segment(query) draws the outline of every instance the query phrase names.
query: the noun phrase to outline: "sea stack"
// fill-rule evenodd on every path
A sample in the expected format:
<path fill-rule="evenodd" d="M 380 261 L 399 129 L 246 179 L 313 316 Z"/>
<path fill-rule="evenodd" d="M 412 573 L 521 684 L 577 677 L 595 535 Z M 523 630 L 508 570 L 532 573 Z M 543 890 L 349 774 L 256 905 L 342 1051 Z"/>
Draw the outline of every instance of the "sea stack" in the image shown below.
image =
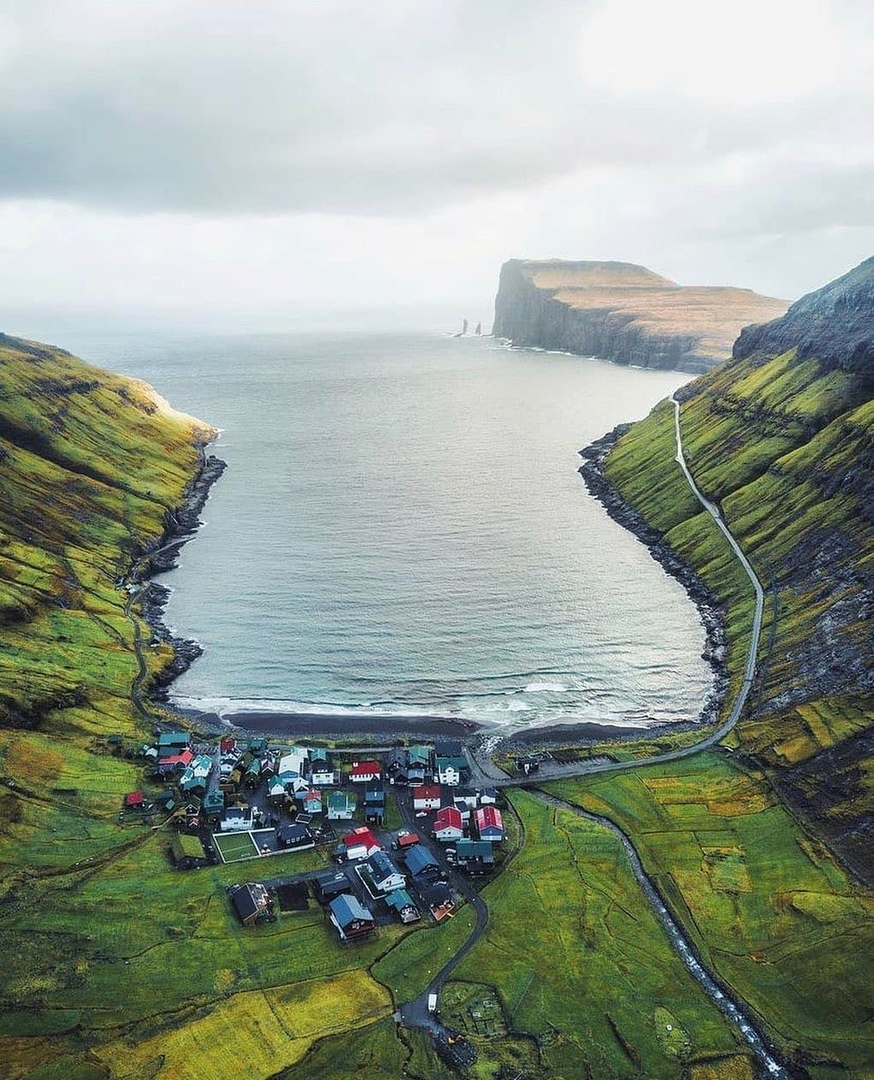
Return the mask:
<path fill-rule="evenodd" d="M 503 265 L 496 299 L 494 333 L 518 345 L 595 356 L 628 365 L 703 373 L 730 356 L 733 343 L 744 326 L 766 322 L 785 314 L 787 302 L 736 287 L 682 286 L 639 265 L 614 261 L 510 260 Z"/>

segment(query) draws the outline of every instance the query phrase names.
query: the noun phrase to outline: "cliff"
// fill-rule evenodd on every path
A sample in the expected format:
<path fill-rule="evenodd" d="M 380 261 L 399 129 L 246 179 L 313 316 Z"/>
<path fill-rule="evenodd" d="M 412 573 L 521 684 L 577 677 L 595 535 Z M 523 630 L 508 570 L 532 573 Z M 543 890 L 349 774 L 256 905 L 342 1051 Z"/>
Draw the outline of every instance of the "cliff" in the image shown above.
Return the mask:
<path fill-rule="evenodd" d="M 148 555 L 196 523 L 197 509 L 216 470 L 216 459 L 205 460 L 203 446 L 217 434 L 209 426 L 175 411 L 147 384 L 93 368 L 64 351 L 0 334 L 0 709 L 0 727 L 38 727 L 45 732 L 81 728 L 93 733 L 105 723 L 120 731 L 137 721 L 130 698 L 135 679 L 153 683 L 185 661 L 166 634 L 154 638 L 139 604 L 132 604 L 124 585 L 134 570 L 141 576 L 166 567 L 180 541 L 169 545 L 152 567 Z M 134 640 L 139 638 L 152 642 L 141 671 Z"/>
<path fill-rule="evenodd" d="M 768 592 L 756 679 L 746 718 L 737 729 L 738 749 L 756 768 L 764 769 L 785 804 L 821 836 L 858 876 L 874 881 L 870 842 L 870 808 L 874 799 L 874 733 L 871 726 L 874 674 L 870 661 L 870 617 L 874 604 L 871 562 L 874 547 L 874 407 L 871 372 L 874 336 L 874 260 L 869 260 L 845 276 L 794 303 L 783 318 L 741 333 L 730 361 L 682 388 L 682 427 L 687 461 L 701 488 L 719 507 Z M 682 559 L 696 570 L 727 612 L 730 674 L 736 682 L 747 646 L 751 602 L 748 585 L 714 537 L 712 527 L 686 491 L 673 459 L 673 408 L 665 402 L 619 439 L 607 460 L 606 477 Z"/>
<path fill-rule="evenodd" d="M 643 267 L 621 262 L 526 261 L 512 259 L 503 265 L 495 305 L 494 333 L 518 345 L 570 352 L 643 367 L 703 372 L 729 357 L 733 342 L 744 325 L 770 320 L 786 311 L 785 302 L 742 289 L 723 287 L 691 287 L 679 285 Z"/>

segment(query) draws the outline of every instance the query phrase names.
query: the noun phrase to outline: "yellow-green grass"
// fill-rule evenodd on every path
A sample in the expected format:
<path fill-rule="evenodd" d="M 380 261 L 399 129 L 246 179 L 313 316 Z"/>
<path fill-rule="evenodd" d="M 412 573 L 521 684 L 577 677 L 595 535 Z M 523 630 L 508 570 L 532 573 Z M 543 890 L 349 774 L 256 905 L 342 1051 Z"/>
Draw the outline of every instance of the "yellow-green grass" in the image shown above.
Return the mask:
<path fill-rule="evenodd" d="M 436 925 L 430 923 L 401 939 L 370 968 L 373 976 L 389 988 L 397 1005 L 410 1001 L 422 993 L 436 974 L 442 969 L 468 937 L 474 927 L 475 914 L 471 906 L 466 905 L 453 918 Z"/>
<path fill-rule="evenodd" d="M 277 1080 L 337 1080 L 341 1077 L 363 1076 L 370 1080 L 395 1080 L 399 1077 L 412 1075 L 407 1068 L 411 1055 L 410 1049 L 399 1037 L 396 1023 L 389 1017 L 364 1027 L 320 1039 L 301 1061 L 278 1074 Z M 436 1080 L 442 1074 L 429 1070 L 428 1077 Z M 433 1064 L 439 1065 L 435 1056 Z"/>
<path fill-rule="evenodd" d="M 764 776 L 748 775 L 722 754 L 704 753 L 693 758 L 601 779 L 595 777 L 550 785 L 561 797 L 612 818 L 631 835 L 647 869 L 708 964 L 759 1014 L 778 1046 L 803 1060 L 807 1054 L 841 1062 L 860 1078 L 874 1048 L 866 1020 L 870 1006 L 870 965 L 874 949 L 874 899 L 851 881 L 821 843 L 806 837 L 778 802 Z"/>
<path fill-rule="evenodd" d="M 643 898 L 620 845 L 612 833 L 569 812 L 554 810 L 531 793 L 514 793 L 511 798 L 525 825 L 526 844 L 508 870 L 482 892 L 491 912 L 487 932 L 455 972 L 457 979 L 496 986 L 511 1028 L 543 1040 L 543 1076 L 681 1076 L 684 1061 L 705 1054 L 734 1052 L 736 1045 L 730 1028 L 685 968 Z M 657 1009 L 667 1009 L 689 1035 L 689 1045 L 679 1059 L 657 1029 Z"/>
<path fill-rule="evenodd" d="M 0 720 L 11 726 L 30 726 L 35 717 L 45 731 L 66 731 L 83 721 L 89 731 L 133 728 L 138 721 L 128 699 L 138 667 L 133 651 L 133 625 L 125 615 L 125 595 L 118 583 L 130 567 L 131 555 L 161 537 L 168 511 L 178 505 L 198 466 L 199 444 L 213 435 L 212 428 L 167 409 L 146 385 L 95 369 L 58 350 L 0 337 L 0 696 Z M 164 647 L 150 651 L 146 662 L 153 673 L 170 662 L 170 651 Z"/>
<path fill-rule="evenodd" d="M 317 1039 L 338 1031 L 346 1031 L 390 1013 L 390 995 L 364 971 L 354 970 L 330 978 L 303 980 L 266 990 L 238 993 L 216 1003 L 201 1017 L 189 1018 L 184 1025 L 166 1028 L 138 1042 L 119 1036 L 96 1051 L 96 1056 L 113 1070 L 113 1075 L 134 1075 L 157 1057 L 164 1059 L 161 1075 L 178 1080 L 201 1080 L 205 1077 L 237 1076 L 242 1072 L 253 1080 L 275 1076 L 279 1069 L 300 1059 Z"/>

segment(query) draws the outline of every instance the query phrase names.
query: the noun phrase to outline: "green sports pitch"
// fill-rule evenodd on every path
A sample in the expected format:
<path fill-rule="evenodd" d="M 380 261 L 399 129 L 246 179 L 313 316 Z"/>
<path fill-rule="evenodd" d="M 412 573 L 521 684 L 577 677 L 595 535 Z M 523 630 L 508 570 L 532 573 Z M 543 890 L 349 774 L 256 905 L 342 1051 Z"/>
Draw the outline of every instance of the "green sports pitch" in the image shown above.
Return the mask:
<path fill-rule="evenodd" d="M 255 841 L 249 832 L 239 832 L 223 834 L 213 834 L 213 842 L 224 864 L 260 857 L 261 853 Z"/>

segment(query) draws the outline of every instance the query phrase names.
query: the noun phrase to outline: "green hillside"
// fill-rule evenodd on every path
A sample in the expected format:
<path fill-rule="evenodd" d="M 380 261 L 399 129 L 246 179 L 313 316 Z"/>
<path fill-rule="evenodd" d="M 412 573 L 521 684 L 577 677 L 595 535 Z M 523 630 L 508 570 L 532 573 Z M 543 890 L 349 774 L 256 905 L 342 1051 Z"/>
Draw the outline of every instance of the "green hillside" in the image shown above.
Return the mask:
<path fill-rule="evenodd" d="M 131 687 L 139 667 L 132 647 L 138 613 L 127 616 L 122 581 L 135 559 L 161 540 L 170 512 L 179 506 L 199 467 L 201 445 L 215 434 L 209 427 L 174 412 L 145 384 L 93 369 L 63 351 L 0 335 L 0 652 L 0 727 L 32 727 L 51 735 L 80 730 L 97 734 L 131 729 Z M 173 658 L 168 646 L 149 650 L 149 667 L 156 672 Z"/>
<path fill-rule="evenodd" d="M 872 608 L 874 417 L 874 259 L 793 306 L 785 318 L 743 333 L 729 362 L 685 387 L 680 395 L 684 456 L 701 490 L 716 503 L 766 589 L 766 611 L 754 685 L 745 714 L 720 749 L 616 776 L 593 777 L 554 786 L 564 798 L 614 819 L 632 838 L 647 869 L 708 964 L 752 1007 L 771 1037 L 804 1077 L 868 1077 L 872 1059 L 870 968 L 874 955 L 871 826 L 874 797 L 874 706 L 869 619 Z M 749 581 L 675 465 L 674 407 L 665 401 L 621 437 L 606 459 L 605 475 L 630 505 L 695 571 L 724 611 L 727 629 L 730 704 L 740 683 L 749 646 L 753 596 Z"/>

